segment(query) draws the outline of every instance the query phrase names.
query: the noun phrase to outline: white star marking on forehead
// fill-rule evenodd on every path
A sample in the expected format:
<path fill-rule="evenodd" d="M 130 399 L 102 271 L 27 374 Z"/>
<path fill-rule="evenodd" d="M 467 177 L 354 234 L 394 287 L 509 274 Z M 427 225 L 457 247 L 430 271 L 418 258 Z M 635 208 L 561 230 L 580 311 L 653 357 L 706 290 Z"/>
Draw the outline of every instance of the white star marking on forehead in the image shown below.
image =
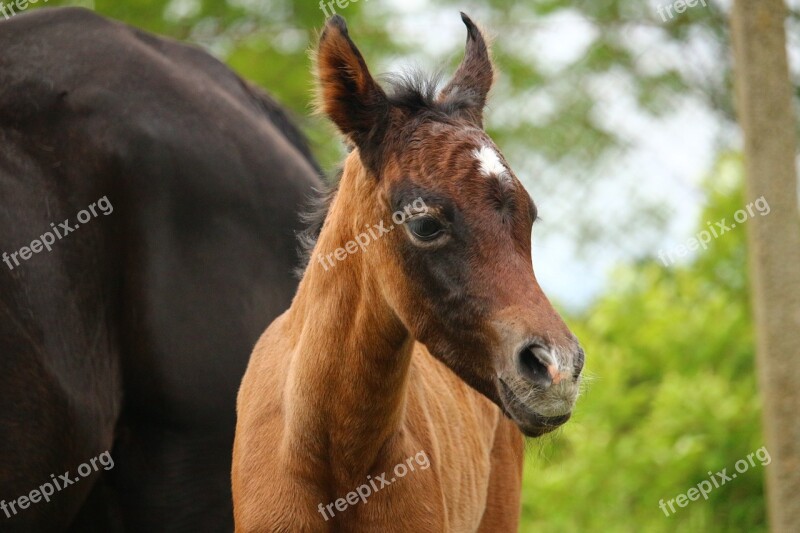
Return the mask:
<path fill-rule="evenodd" d="M 509 171 L 501 161 L 496 151 L 491 147 L 484 145 L 479 148 L 474 150 L 473 154 L 480 163 L 480 169 L 481 173 L 488 177 L 494 176 L 501 181 L 509 181 Z"/>

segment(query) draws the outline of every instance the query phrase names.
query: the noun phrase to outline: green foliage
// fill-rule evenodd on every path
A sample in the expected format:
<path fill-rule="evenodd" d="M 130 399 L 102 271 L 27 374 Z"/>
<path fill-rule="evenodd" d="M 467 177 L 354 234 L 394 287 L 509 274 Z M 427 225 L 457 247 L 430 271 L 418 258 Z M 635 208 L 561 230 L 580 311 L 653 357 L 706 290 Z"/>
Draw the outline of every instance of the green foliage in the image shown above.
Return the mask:
<path fill-rule="evenodd" d="M 766 531 L 763 486 L 764 467 L 760 464 L 710 493 L 708 501 L 695 501 L 668 518 L 659 508 L 659 501 L 673 499 L 725 467 L 732 474 L 735 462 L 763 446 L 754 362 L 755 351 L 746 280 L 745 223 L 713 240 L 707 250 L 687 264 L 669 268 L 653 259 L 619 269 L 607 293 L 587 311 L 569 322 L 586 349 L 589 383 L 572 420 L 555 436 L 532 446 L 542 452 L 527 454 L 522 531 L 653 531 Z M 731 220 L 734 213 L 745 206 L 740 187 L 725 190 L 715 178 L 715 188 L 698 228 L 705 229 L 707 221 Z M 714 176 L 742 168 L 738 157 L 727 157 Z"/>

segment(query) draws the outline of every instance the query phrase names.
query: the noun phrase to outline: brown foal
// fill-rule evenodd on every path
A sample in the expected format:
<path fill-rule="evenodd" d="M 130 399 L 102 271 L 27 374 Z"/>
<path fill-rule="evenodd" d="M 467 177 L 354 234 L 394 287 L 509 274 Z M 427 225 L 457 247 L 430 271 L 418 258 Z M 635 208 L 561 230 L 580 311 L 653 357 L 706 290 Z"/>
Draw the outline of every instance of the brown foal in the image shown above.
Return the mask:
<path fill-rule="evenodd" d="M 439 91 L 434 83 L 399 79 L 388 92 L 374 81 L 341 16 L 330 18 L 320 38 L 317 60 L 320 106 L 353 145 L 291 308 L 272 323 L 257 343 L 240 390 L 232 477 L 237 532 L 515 532 L 518 522 L 524 434 L 535 438 L 566 422 L 577 397 L 583 360 L 583 350 L 538 286 L 531 263 L 531 229 L 537 209 L 482 126 L 483 107 L 494 76 L 484 36 L 463 13 L 468 32 L 465 58 L 451 81 Z"/>

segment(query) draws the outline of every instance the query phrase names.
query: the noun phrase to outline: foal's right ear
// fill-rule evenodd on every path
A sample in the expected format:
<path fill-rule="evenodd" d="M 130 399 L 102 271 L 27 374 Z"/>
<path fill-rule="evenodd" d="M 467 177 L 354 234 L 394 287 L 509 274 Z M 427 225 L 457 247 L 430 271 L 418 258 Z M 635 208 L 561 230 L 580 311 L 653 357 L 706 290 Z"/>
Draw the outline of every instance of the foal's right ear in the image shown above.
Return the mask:
<path fill-rule="evenodd" d="M 320 38 L 317 57 L 318 95 L 318 106 L 360 150 L 362 158 L 377 150 L 383 135 L 390 108 L 386 93 L 373 79 L 361 54 L 349 36 L 345 20 L 338 14 L 328 20 Z"/>

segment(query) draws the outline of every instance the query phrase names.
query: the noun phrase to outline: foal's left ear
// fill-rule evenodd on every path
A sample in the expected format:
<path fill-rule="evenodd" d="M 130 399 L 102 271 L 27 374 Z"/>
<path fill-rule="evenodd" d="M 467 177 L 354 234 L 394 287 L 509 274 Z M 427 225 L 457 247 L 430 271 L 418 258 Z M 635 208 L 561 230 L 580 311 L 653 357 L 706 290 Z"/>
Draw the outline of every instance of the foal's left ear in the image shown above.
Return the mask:
<path fill-rule="evenodd" d="M 466 14 L 462 12 L 461 17 L 468 31 L 465 55 L 452 80 L 444 87 L 439 96 L 440 103 L 450 103 L 455 107 L 456 111 L 480 127 L 483 122 L 483 110 L 485 106 L 488 94 L 492 86 L 494 74 L 487 44 L 485 39 L 480 30 Z"/>
<path fill-rule="evenodd" d="M 345 20 L 338 14 L 328 20 L 320 38 L 317 60 L 317 72 L 319 88 L 318 99 L 318 106 L 359 149 L 361 153 L 362 161 L 374 172 L 378 172 L 379 148 L 384 135 L 390 108 L 389 102 L 385 92 L 372 77 L 360 52 L 349 36 Z"/>

